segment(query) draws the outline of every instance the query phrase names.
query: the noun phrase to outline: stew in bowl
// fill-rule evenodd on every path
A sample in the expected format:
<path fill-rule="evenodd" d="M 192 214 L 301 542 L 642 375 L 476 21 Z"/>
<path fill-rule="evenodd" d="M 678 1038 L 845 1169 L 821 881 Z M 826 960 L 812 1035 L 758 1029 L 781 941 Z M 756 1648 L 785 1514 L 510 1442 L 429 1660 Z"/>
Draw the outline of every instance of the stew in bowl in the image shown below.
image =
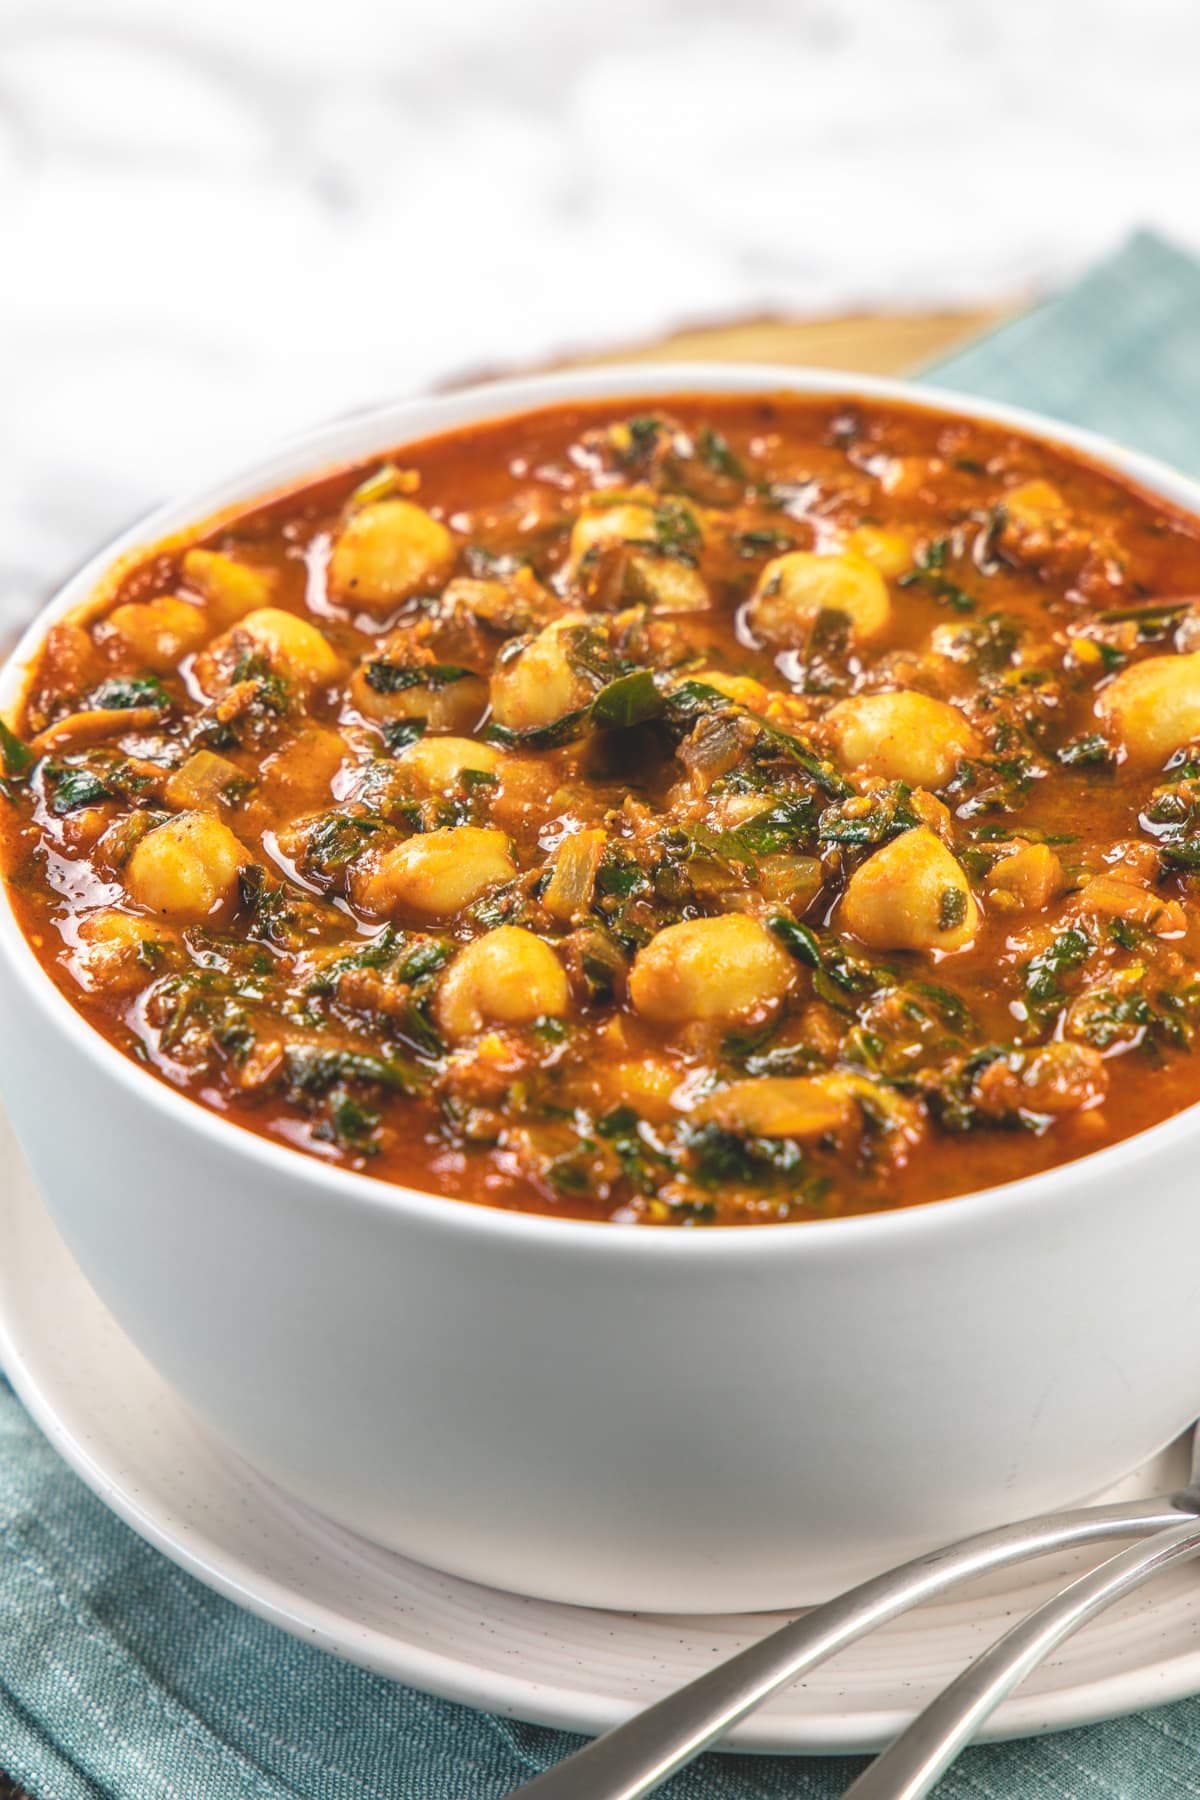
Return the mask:
<path fill-rule="evenodd" d="M 4 735 L 3 852 L 14 911 L 49 976 L 90 1024 L 156 1075 L 238 1124 L 339 1165 L 464 1200 L 567 1217 L 692 1227 L 804 1220 L 909 1206 L 1031 1175 L 1134 1133 L 1200 1099 L 1200 535 L 1193 520 L 1083 457 L 1003 426 L 874 397 L 690 394 L 582 401 L 464 427 L 299 484 L 123 559 L 82 610 L 50 627 Z"/>

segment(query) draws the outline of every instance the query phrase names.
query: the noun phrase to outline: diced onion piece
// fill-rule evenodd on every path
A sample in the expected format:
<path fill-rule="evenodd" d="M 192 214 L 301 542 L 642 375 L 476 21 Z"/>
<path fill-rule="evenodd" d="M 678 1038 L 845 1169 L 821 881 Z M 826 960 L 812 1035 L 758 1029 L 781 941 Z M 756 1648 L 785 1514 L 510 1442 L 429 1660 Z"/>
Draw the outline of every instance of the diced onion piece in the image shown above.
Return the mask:
<path fill-rule="evenodd" d="M 542 904 L 552 917 L 563 923 L 569 923 L 589 910 L 597 871 L 607 842 L 606 833 L 598 828 L 583 831 L 566 838 L 559 848 L 550 881 L 542 896 Z"/>
<path fill-rule="evenodd" d="M 169 805 L 180 810 L 215 812 L 223 805 L 230 805 L 230 795 L 245 783 L 245 779 L 237 766 L 224 757 L 207 750 L 198 750 L 168 778 L 165 788 L 165 797 Z"/>
<path fill-rule="evenodd" d="M 1040 911 L 1067 887 L 1067 879 L 1059 858 L 1049 846 L 1042 844 L 1031 844 L 1002 857 L 989 872 L 986 883 L 989 894 L 1009 910 Z"/>
<path fill-rule="evenodd" d="M 1102 874 L 1093 877 L 1085 884 L 1077 899 L 1084 911 L 1093 912 L 1103 917 L 1120 918 L 1143 927 L 1160 936 L 1173 936 L 1187 929 L 1187 913 L 1178 901 L 1118 877 Z"/>

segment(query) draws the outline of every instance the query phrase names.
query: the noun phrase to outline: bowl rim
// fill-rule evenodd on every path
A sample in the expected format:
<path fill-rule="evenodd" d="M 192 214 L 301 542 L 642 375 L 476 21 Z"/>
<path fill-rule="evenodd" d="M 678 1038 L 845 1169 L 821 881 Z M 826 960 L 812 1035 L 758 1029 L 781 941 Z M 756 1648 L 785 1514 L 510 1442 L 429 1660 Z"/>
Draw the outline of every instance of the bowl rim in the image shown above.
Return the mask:
<path fill-rule="evenodd" d="M 235 470 L 155 507 L 99 548 L 41 606 L 0 668 L 0 717 L 8 716 L 49 626 L 81 607 L 120 558 L 233 508 L 239 511 L 339 467 L 470 425 L 556 406 L 605 399 L 755 394 L 893 401 L 921 410 L 976 418 L 1082 456 L 1101 471 L 1200 519 L 1200 483 L 1154 457 L 1131 450 L 1097 432 L 1054 420 L 1032 410 L 910 380 L 798 365 L 651 361 L 514 377 L 435 394 L 406 396 L 336 417 L 270 444 Z M 848 1240 L 887 1251 L 898 1237 L 910 1245 L 948 1229 L 973 1229 L 1095 1186 L 1200 1133 L 1200 1101 L 1104 1148 L 1005 1183 L 899 1209 L 753 1227 L 658 1229 L 529 1212 L 438 1194 L 324 1162 L 320 1157 L 251 1130 L 192 1099 L 121 1052 L 78 1011 L 43 970 L 14 915 L 7 883 L 0 880 L 0 950 L 29 1002 L 70 1038 L 100 1075 L 118 1081 L 134 1102 L 157 1108 L 167 1120 L 283 1179 L 307 1183 L 331 1201 L 407 1218 L 428 1228 L 472 1233 L 484 1240 L 537 1244 L 553 1252 L 658 1259 L 734 1259 L 839 1253 Z"/>

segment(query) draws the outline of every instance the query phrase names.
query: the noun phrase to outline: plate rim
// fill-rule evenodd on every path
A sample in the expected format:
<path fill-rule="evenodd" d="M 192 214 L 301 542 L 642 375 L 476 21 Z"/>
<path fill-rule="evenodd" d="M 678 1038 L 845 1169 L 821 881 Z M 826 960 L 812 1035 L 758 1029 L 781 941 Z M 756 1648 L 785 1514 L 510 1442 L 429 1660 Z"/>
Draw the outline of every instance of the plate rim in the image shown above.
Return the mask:
<path fill-rule="evenodd" d="M 145 1541 L 207 1587 L 280 1629 L 344 1660 L 437 1696 L 504 1717 L 593 1737 L 628 1716 L 628 1708 L 565 1679 L 555 1684 L 453 1657 L 362 1621 L 255 1568 L 252 1558 L 206 1531 L 193 1515 L 170 1504 L 169 1496 L 143 1494 L 134 1478 L 121 1472 L 119 1435 L 94 1436 L 72 1418 L 70 1397 L 56 1394 L 54 1376 L 40 1365 L 36 1325 L 23 1315 L 14 1270 L 19 1258 L 0 1254 L 0 1365 L 17 1395 L 49 1442 L 97 1498 Z M 977 1742 L 1016 1739 L 1080 1727 L 1200 1694 L 1200 1641 L 1196 1648 L 1161 1661 L 1027 1695 L 1019 1690 L 998 1708 Z M 48 1234 L 86 1289 L 115 1354 L 135 1358 L 208 1448 L 286 1522 L 295 1513 L 350 1547 L 359 1540 L 287 1494 L 236 1455 L 190 1409 L 133 1344 L 87 1283 L 29 1176 L 6 1119 L 0 1115 L 0 1186 L 0 1249 L 16 1236 L 14 1217 L 24 1207 L 37 1214 L 31 1229 Z M 902 1707 L 836 1713 L 828 1709 L 779 1717 L 769 1708 L 742 1721 L 716 1748 L 730 1753 L 776 1755 L 852 1755 L 874 1752 L 898 1733 L 913 1715 Z M 544 1612 L 547 1618 L 599 1611 L 506 1594 L 505 1599 Z M 434 1578 L 486 1601 L 492 1589 L 439 1571 L 427 1570 Z M 92 1379 L 103 1389 L 106 1357 L 92 1362 Z M 743 1615 L 764 1620 L 764 1632 L 793 1615 Z M 705 1615 L 679 1616 L 682 1628 L 702 1628 Z M 391 1557 L 394 1553 L 364 1542 L 363 1550 Z M 640 1616 L 615 1611 L 614 1622 Z M 426 1568 L 398 1555 L 397 1563 Z"/>

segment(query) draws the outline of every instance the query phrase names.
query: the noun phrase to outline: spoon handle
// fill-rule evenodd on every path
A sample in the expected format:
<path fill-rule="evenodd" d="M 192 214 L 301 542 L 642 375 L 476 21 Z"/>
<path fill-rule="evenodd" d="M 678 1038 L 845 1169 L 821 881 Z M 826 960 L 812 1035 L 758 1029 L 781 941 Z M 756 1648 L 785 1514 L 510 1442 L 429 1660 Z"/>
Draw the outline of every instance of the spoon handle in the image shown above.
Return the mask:
<path fill-rule="evenodd" d="M 1136 1544 L 1088 1572 L 1020 1623 L 966 1668 L 847 1789 L 842 1800 L 922 1800 L 992 1711 L 1050 1651 L 1093 1616 L 1171 1564 L 1200 1554 L 1200 1519 L 1194 1517 L 1186 1524 L 1159 1532 L 1146 1544 Z"/>
<path fill-rule="evenodd" d="M 757 1641 L 512 1792 L 513 1800 L 640 1800 L 701 1753 L 774 1692 L 886 1620 L 960 1582 L 1019 1559 L 1122 1536 L 1144 1537 L 1177 1523 L 1182 1514 L 1169 1497 L 1046 1515 L 1001 1527 L 926 1554 L 863 1583 Z"/>

